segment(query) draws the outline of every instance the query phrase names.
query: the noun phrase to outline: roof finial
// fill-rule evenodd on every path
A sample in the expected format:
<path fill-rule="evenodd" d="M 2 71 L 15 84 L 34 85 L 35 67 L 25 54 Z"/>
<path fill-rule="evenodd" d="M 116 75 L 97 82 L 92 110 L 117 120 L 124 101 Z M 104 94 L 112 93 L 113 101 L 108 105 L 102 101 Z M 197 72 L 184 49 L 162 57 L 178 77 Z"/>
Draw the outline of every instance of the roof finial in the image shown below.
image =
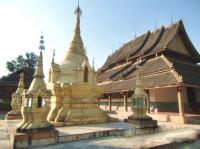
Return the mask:
<path fill-rule="evenodd" d="M 52 63 L 54 63 L 55 51 L 55 49 L 53 49 L 53 54 L 52 59 Z"/>
<path fill-rule="evenodd" d="M 173 24 L 173 13 L 171 13 L 171 24 Z"/>
<path fill-rule="evenodd" d="M 135 30 L 135 39 L 137 37 L 136 32 Z"/>
<path fill-rule="evenodd" d="M 154 19 L 155 29 L 157 29 L 157 19 L 156 18 Z"/>
<path fill-rule="evenodd" d="M 42 50 L 40 51 L 45 50 L 44 41 L 43 32 L 42 30 L 42 35 L 40 37 L 40 42 L 39 49 Z"/>

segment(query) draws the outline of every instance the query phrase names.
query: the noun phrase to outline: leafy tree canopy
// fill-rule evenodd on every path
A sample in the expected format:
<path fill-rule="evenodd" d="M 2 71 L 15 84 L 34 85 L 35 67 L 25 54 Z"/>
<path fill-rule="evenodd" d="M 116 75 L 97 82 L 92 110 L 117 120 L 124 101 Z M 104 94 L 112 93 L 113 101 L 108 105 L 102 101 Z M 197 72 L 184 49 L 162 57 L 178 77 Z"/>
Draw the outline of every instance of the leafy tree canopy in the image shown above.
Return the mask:
<path fill-rule="evenodd" d="M 8 61 L 6 62 L 6 66 L 9 72 L 14 72 L 16 71 L 24 68 L 32 70 L 34 69 L 36 65 L 37 59 L 38 58 L 36 54 L 35 56 L 35 53 L 31 52 L 29 53 L 28 51 L 25 55 L 25 56 L 20 55 L 16 58 L 14 60 Z"/>

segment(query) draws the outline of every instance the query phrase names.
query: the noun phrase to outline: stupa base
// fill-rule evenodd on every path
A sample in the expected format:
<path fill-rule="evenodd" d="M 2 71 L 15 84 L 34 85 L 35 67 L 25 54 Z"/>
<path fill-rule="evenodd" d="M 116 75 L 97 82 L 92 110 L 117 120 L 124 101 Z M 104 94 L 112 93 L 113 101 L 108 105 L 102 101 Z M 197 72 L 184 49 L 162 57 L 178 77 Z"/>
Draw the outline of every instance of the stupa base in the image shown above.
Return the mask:
<path fill-rule="evenodd" d="M 24 148 L 26 148 L 38 146 L 42 146 L 56 144 L 58 143 L 58 131 L 53 128 L 49 129 L 48 127 L 47 129 L 43 128 L 44 129 L 36 129 L 29 131 L 31 132 L 19 133 L 16 130 L 16 129 L 11 130 L 11 132 L 10 137 L 13 148 L 19 149 Z"/>
<path fill-rule="evenodd" d="M 154 120 L 150 117 L 146 115 L 144 116 L 137 116 L 131 115 L 133 116 L 129 116 L 127 120 L 127 122 L 135 125 L 140 128 L 153 128 L 157 127 L 157 120 Z"/>
<path fill-rule="evenodd" d="M 56 121 L 50 122 L 52 125 L 57 126 L 67 126 L 80 125 L 95 124 L 106 123 L 113 122 L 117 122 L 118 120 L 119 119 L 114 119 L 109 117 L 105 112 L 100 109 L 96 108 L 92 109 L 91 108 L 87 109 L 69 109 L 67 115 L 65 111 L 64 113 L 66 114 L 64 116 L 63 113 L 60 112 L 56 119 Z"/>

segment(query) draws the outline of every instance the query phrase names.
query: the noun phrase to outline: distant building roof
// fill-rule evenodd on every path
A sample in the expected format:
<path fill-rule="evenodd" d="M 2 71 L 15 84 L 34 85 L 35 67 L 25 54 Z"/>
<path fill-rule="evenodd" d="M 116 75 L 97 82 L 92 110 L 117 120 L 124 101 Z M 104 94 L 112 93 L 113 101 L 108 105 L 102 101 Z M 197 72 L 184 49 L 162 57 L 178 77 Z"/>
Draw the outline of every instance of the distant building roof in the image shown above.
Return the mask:
<path fill-rule="evenodd" d="M 0 79 L 0 84 L 12 84 L 17 85 L 20 79 L 20 73 L 22 72 L 24 73 L 24 77 L 25 85 L 28 86 L 29 86 L 33 78 L 33 75 L 35 70 L 25 69 L 21 69 L 17 71 L 6 76 L 4 76 L 1 78 Z"/>

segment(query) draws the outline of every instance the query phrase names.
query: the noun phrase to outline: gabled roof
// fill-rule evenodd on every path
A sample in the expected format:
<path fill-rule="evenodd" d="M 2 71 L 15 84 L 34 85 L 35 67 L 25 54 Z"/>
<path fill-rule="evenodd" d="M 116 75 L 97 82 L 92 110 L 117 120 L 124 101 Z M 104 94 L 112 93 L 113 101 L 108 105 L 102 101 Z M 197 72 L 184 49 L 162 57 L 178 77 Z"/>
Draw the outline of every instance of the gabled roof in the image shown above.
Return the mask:
<path fill-rule="evenodd" d="M 200 86 L 200 65 L 179 61 L 181 60 L 169 59 L 163 55 L 158 57 L 146 60 L 143 60 L 140 65 L 141 65 L 139 73 L 140 73 L 145 88 L 151 88 L 169 86 L 187 85 L 196 86 Z M 104 90 L 105 94 L 107 92 L 120 92 L 126 90 L 132 90 L 135 88 L 135 84 L 136 78 L 138 72 L 138 68 L 136 67 L 136 63 L 132 63 L 130 64 L 125 65 L 119 69 L 113 69 L 116 71 L 109 70 L 98 74 L 97 79 L 98 85 L 102 86 Z M 112 74 L 118 74 L 116 75 L 112 76 L 114 75 Z M 103 75 L 104 77 L 101 76 Z"/>
<path fill-rule="evenodd" d="M 100 71 L 102 70 L 109 69 L 109 66 L 124 59 L 136 58 L 140 56 L 142 54 L 144 54 L 144 57 L 150 55 L 152 55 L 159 52 L 168 50 L 173 51 L 177 53 L 183 54 L 182 50 L 180 47 L 179 49 L 175 47 L 173 49 L 172 46 L 171 46 L 175 39 L 180 35 L 180 37 L 183 42 L 185 47 L 188 52 L 188 56 L 191 58 L 198 59 L 199 62 L 200 60 L 200 56 L 199 54 L 193 45 L 188 36 L 184 27 L 182 20 L 181 20 L 165 28 L 166 27 L 162 27 L 152 32 L 149 31 L 138 37 L 137 38 L 126 43 L 120 48 L 117 50 L 111 55 L 109 55 L 106 61 L 102 67 L 101 66 Z"/>

